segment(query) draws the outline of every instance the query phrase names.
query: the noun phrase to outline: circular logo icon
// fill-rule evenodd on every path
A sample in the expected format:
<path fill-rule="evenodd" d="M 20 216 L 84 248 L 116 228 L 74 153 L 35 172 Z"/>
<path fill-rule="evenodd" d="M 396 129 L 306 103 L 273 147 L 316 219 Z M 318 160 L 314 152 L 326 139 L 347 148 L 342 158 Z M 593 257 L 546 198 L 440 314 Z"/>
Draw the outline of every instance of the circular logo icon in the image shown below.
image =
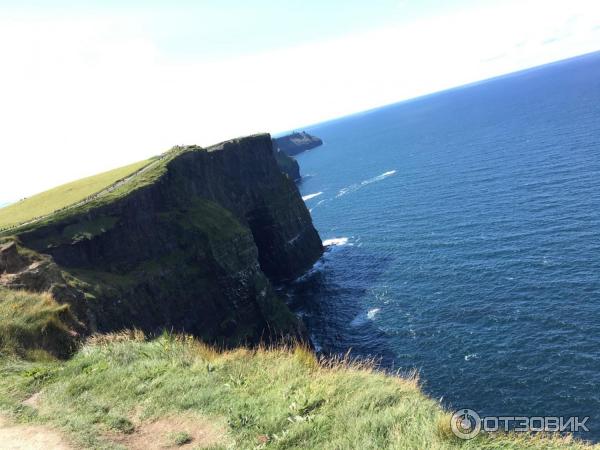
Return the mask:
<path fill-rule="evenodd" d="M 479 415 L 476 411 L 469 409 L 460 409 L 454 413 L 451 419 L 451 428 L 453 433 L 458 437 L 466 440 L 471 439 L 478 435 L 481 430 L 481 419 Z"/>

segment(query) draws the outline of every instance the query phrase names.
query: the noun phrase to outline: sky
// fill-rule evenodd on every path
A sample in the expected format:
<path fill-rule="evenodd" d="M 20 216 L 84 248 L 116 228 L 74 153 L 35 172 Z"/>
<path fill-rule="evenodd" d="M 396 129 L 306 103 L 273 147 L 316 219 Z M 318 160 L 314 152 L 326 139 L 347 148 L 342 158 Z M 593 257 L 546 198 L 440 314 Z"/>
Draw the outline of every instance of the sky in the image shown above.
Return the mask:
<path fill-rule="evenodd" d="M 58 1 L 0 0 L 0 203 L 17 200 L 63 183 L 147 158 L 180 144 L 210 145 L 226 139 L 258 132 L 281 132 L 506 73 L 600 50 L 600 1 L 594 0 L 385 0 L 301 1 L 253 0 L 154 1 L 150 0 Z"/>

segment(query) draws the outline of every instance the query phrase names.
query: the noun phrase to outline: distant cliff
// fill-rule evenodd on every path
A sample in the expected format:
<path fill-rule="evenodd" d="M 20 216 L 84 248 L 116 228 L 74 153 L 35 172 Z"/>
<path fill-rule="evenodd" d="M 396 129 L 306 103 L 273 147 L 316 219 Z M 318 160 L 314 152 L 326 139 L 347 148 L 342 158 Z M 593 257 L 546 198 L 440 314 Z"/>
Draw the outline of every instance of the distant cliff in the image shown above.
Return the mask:
<path fill-rule="evenodd" d="M 298 162 L 292 156 L 296 155 L 306 150 L 322 145 L 322 140 L 316 137 L 312 136 L 305 132 L 291 134 L 278 138 L 273 139 L 273 150 L 277 162 L 280 168 L 287 176 L 293 180 L 299 180 L 301 176 Z"/>
<path fill-rule="evenodd" d="M 206 149 L 195 147 L 176 148 L 162 157 L 150 168 L 88 201 L 43 220 L 10 231 L 11 235 L 0 239 L 0 285 L 40 292 L 50 291 L 59 303 L 67 303 L 90 332 L 136 327 L 150 331 L 166 328 L 192 333 L 206 340 L 230 345 L 283 335 L 304 337 L 303 327 L 275 293 L 269 281 L 295 278 L 309 268 L 322 254 L 321 241 L 294 183 L 277 168 L 270 135 L 258 135 L 231 141 Z"/>
<path fill-rule="evenodd" d="M 294 156 L 304 151 L 314 148 L 323 144 L 322 140 L 303 131 L 304 132 L 295 132 L 289 135 L 274 139 L 274 148 L 278 149 L 289 156 Z"/>

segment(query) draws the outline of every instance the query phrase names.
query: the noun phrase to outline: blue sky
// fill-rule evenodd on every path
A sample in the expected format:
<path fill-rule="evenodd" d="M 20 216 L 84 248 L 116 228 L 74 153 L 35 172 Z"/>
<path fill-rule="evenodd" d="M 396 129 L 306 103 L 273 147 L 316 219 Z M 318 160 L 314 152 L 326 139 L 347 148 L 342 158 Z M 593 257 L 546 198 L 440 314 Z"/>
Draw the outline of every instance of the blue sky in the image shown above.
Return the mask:
<path fill-rule="evenodd" d="M 4 167 L 27 167 L 31 176 L 24 180 L 15 170 L 0 177 L 0 202 L 22 198 L 57 184 L 148 157 L 177 144 L 195 143 L 203 145 L 254 132 L 287 130 L 455 86 L 589 52 L 600 50 L 600 3 L 596 0 L 484 0 L 283 1 L 76 1 L 0 1 L 0 55 L 7 70 L 0 71 L 0 120 L 3 124 L 0 142 Z"/>

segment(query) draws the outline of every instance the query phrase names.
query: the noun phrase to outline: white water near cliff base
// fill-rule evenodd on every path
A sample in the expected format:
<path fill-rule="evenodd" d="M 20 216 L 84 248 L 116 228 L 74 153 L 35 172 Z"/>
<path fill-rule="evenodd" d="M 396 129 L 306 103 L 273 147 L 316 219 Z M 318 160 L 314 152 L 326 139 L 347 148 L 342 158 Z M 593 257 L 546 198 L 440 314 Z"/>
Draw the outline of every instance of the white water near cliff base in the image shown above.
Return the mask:
<path fill-rule="evenodd" d="M 303 196 L 302 195 L 302 200 L 306 201 L 319 196 L 323 193 L 322 192 L 318 192 L 316 193 L 311 194 Z"/>

